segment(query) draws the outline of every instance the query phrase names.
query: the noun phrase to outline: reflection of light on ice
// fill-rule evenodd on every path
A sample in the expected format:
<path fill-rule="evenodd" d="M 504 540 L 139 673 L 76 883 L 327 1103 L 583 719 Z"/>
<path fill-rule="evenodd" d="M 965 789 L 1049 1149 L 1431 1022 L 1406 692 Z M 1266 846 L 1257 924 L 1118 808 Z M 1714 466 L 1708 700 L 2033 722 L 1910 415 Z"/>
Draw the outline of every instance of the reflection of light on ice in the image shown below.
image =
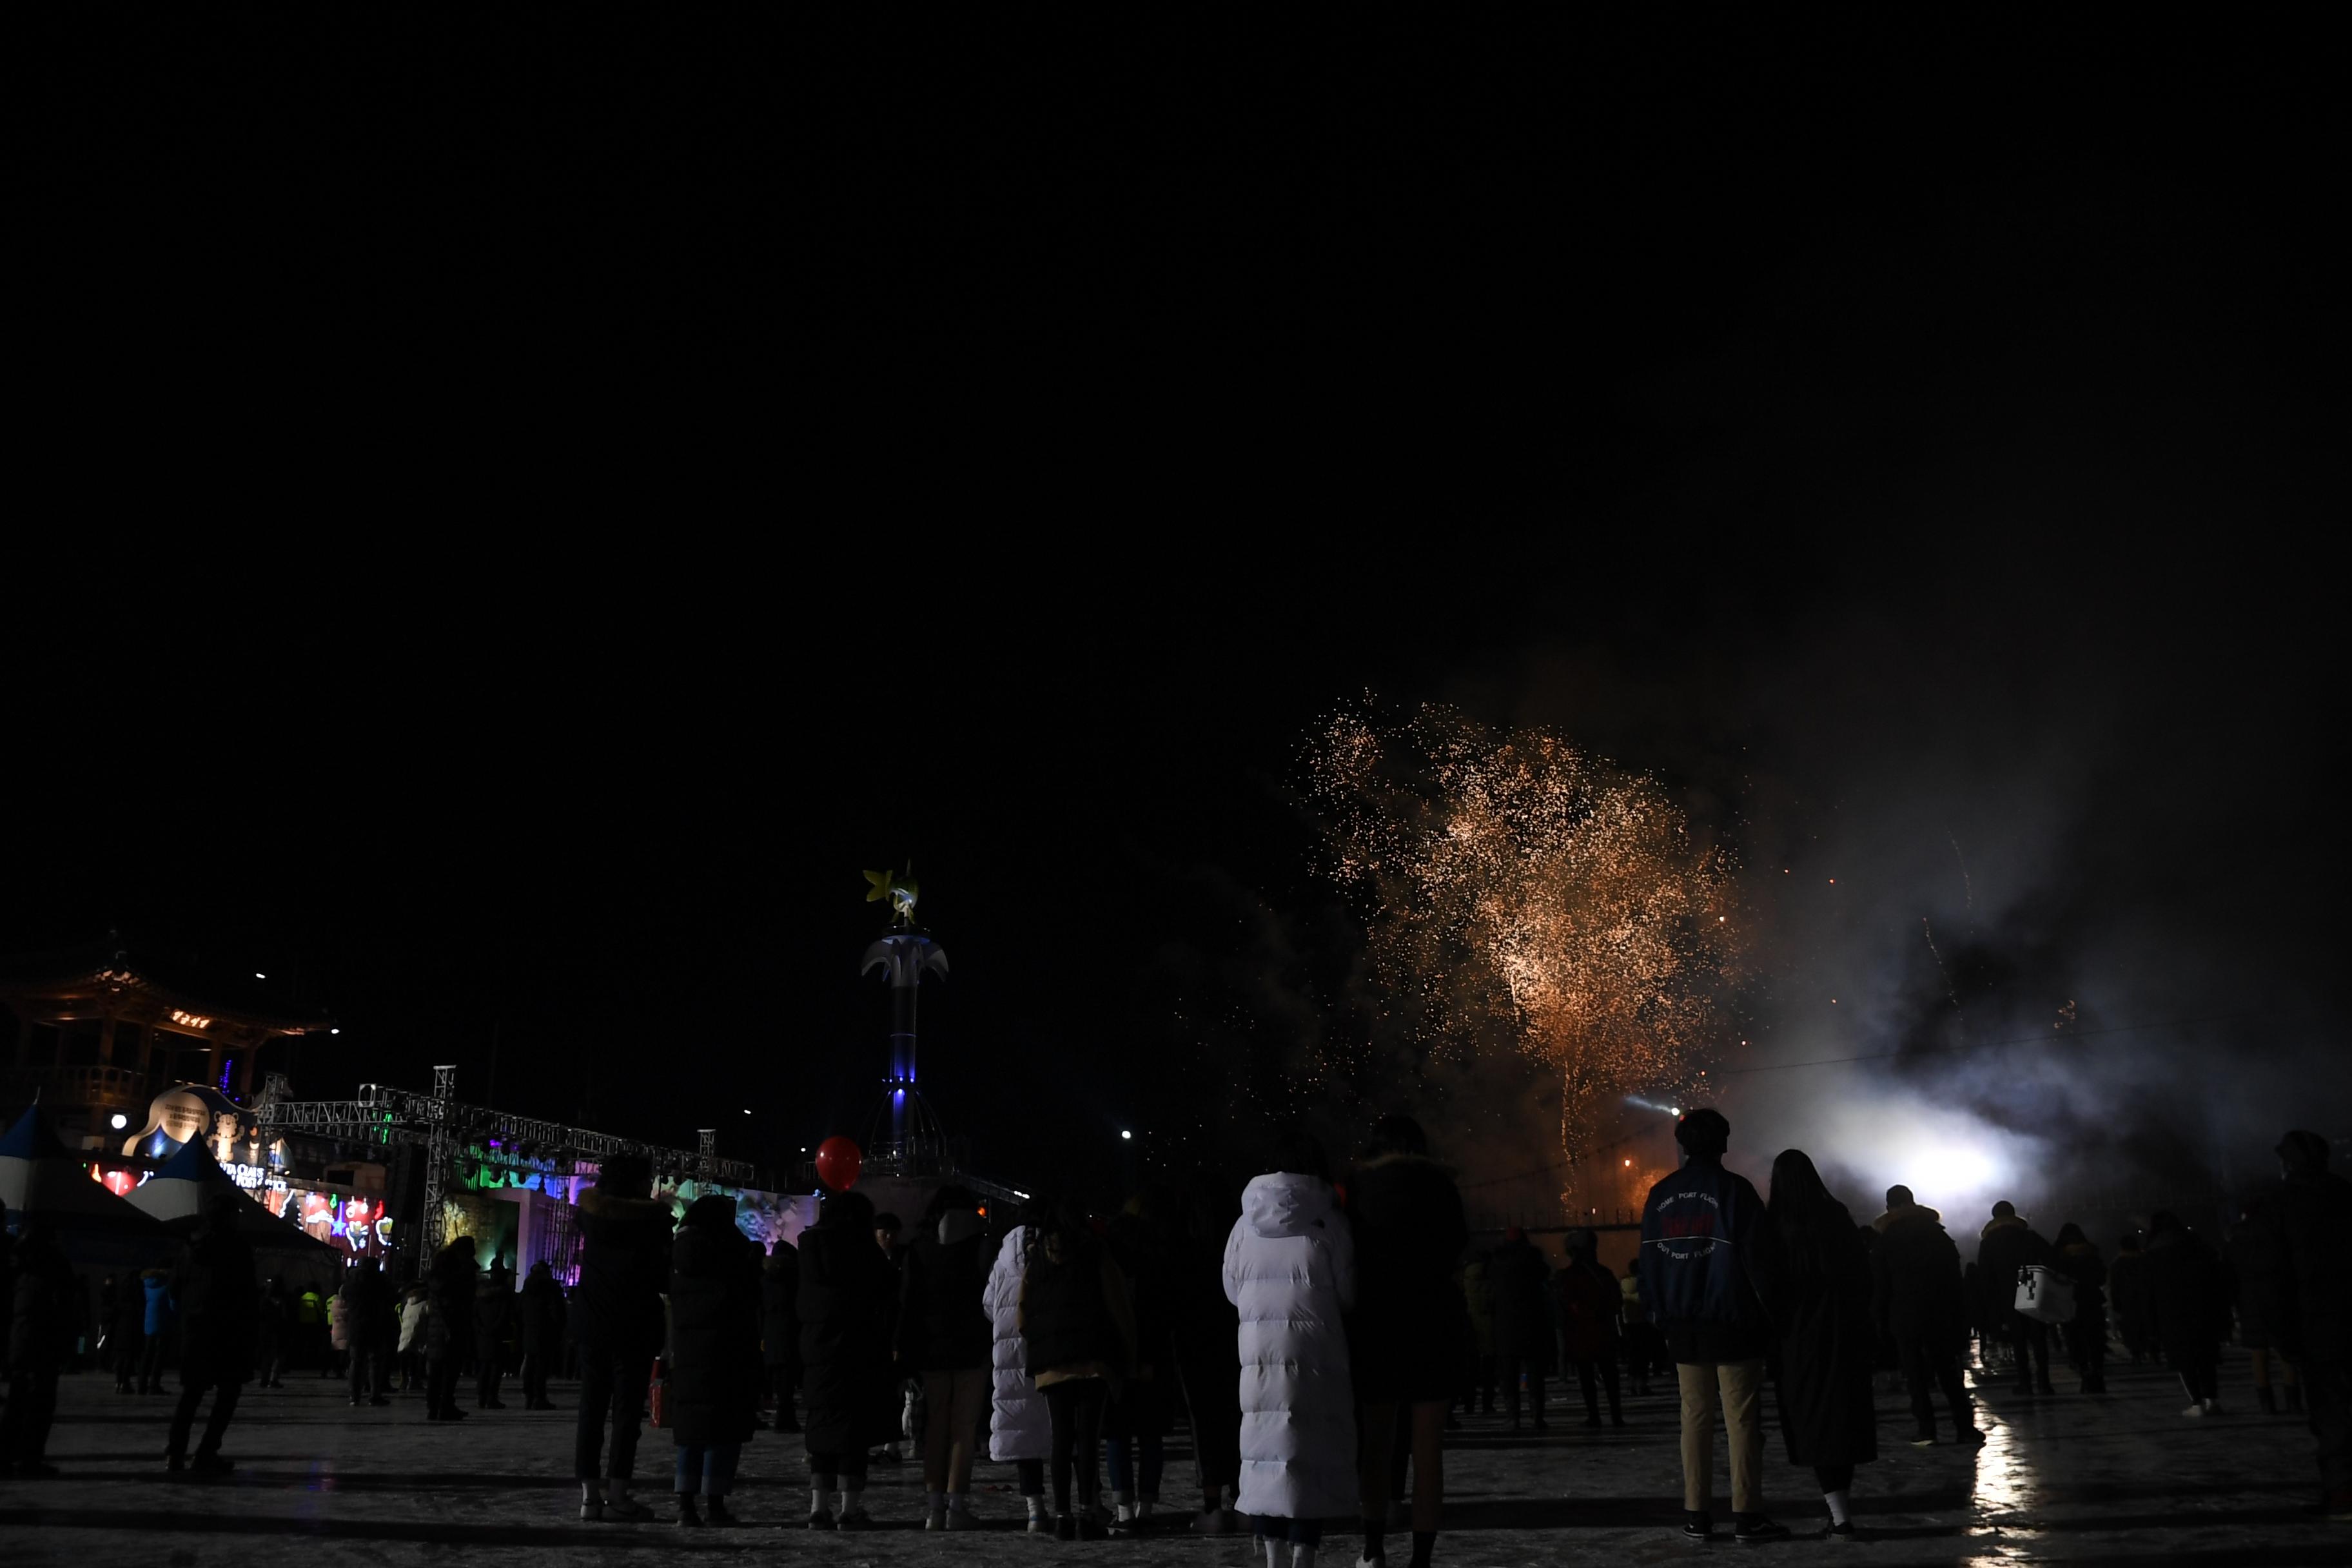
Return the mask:
<path fill-rule="evenodd" d="M 1999 1542 L 1989 1554 L 1969 1558 L 1970 1563 L 1988 1563 L 2021 1560 L 2032 1555 L 2028 1546 L 2037 1534 L 2021 1516 L 2034 1502 L 2034 1485 L 2011 1424 L 1990 1418 L 1979 1405 L 1976 1418 L 1987 1439 L 1974 1455 L 1974 1482 L 1970 1498 L 1977 1516 L 1967 1531 L 1969 1537 L 1996 1537 Z"/>

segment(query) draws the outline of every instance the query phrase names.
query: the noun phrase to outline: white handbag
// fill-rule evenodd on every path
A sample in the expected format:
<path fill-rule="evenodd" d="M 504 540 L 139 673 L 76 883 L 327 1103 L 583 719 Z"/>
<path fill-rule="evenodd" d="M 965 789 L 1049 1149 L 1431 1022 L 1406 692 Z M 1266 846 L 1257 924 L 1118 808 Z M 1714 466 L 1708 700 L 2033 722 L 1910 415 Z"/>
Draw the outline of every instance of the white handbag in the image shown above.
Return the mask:
<path fill-rule="evenodd" d="M 2022 1267 L 2014 1299 L 2014 1310 L 2021 1316 L 2043 1323 L 2059 1324 L 2070 1321 L 2076 1312 L 2073 1281 L 2046 1265 L 2035 1264 Z"/>

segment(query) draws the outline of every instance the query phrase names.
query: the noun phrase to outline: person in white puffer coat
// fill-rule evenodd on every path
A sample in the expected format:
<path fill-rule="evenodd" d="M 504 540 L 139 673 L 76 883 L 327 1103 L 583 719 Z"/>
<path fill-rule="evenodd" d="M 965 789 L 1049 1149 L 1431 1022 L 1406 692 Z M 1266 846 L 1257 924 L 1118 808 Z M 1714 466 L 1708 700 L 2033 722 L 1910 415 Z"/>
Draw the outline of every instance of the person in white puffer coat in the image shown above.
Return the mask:
<path fill-rule="evenodd" d="M 992 1460 L 1016 1464 L 1019 1488 L 1028 1509 L 1028 1531 L 1047 1532 L 1052 1527 L 1045 1507 L 1045 1462 L 1051 1453 L 1051 1421 L 1046 1403 L 1033 1383 L 1026 1369 L 1020 1311 L 1027 1226 L 1017 1226 L 1005 1237 L 992 1267 L 983 1300 L 992 1325 L 992 1392 L 990 1427 L 990 1456 Z"/>
<path fill-rule="evenodd" d="M 1359 1504 L 1356 1434 L 1349 1350 L 1343 1318 L 1355 1300 L 1352 1233 L 1338 1207 L 1322 1150 L 1313 1138 L 1295 1131 L 1278 1142 L 1271 1171 L 1254 1179 L 1243 1193 L 1243 1215 L 1229 1236 L 1223 1258 L 1223 1289 L 1239 1313 L 1241 1463 L 1236 1510 L 1255 1519 L 1269 1568 L 1279 1568 L 1286 1537 L 1292 1568 L 1310 1568 L 1325 1519 L 1352 1516 Z"/>

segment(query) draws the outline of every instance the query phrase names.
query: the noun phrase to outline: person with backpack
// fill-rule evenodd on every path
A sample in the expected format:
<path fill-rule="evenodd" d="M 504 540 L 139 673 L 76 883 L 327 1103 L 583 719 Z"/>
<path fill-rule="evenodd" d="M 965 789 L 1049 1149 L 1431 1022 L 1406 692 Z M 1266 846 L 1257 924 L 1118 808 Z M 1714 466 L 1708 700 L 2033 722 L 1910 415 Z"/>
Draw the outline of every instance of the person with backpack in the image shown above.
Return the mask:
<path fill-rule="evenodd" d="M 1906 1377 L 1915 1424 L 1914 1447 L 1931 1447 L 1936 1441 L 1935 1394 L 1941 1390 L 1948 1406 L 1957 1443 L 1970 1447 L 1983 1442 L 1958 1363 L 1966 1331 L 1965 1289 L 1957 1247 L 1942 1226 L 1937 1210 L 1916 1204 L 1909 1187 L 1898 1184 L 1886 1190 L 1886 1210 L 1871 1224 L 1879 1239 L 1872 1251 L 1872 1313 L 1879 1333 L 1891 1340 Z"/>
<path fill-rule="evenodd" d="M 1293 1128 L 1277 1138 L 1266 1168 L 1243 1192 L 1243 1213 L 1227 1240 L 1223 1272 L 1226 1297 L 1236 1306 L 1241 1371 L 1241 1480 L 1235 1508 L 1254 1519 L 1268 1568 L 1280 1568 L 1286 1542 L 1291 1568 L 1312 1568 L 1326 1518 L 1346 1515 L 1362 1500 L 1346 1315 L 1357 1303 L 1353 1233 L 1338 1205 L 1322 1145 L 1309 1134 Z"/>
<path fill-rule="evenodd" d="M 1685 1163 L 1654 1185 L 1644 1203 L 1639 1265 L 1643 1294 L 1674 1361 L 1681 1399 L 1681 1447 L 1686 1537 L 1701 1542 L 1712 1538 L 1713 1441 L 1717 1408 L 1722 1410 L 1729 1453 L 1735 1538 L 1744 1544 L 1787 1539 L 1789 1531 L 1768 1517 L 1763 1508 L 1761 1385 L 1774 1326 L 1769 1304 L 1771 1254 L 1765 1205 L 1748 1181 L 1723 1167 L 1731 1125 L 1718 1110 L 1701 1107 L 1684 1112 L 1675 1132 Z"/>
<path fill-rule="evenodd" d="M 1849 1500 L 1856 1466 L 1876 1458 L 1873 1373 L 1878 1337 L 1873 1321 L 1873 1264 L 1871 1253 L 1845 1206 L 1829 1192 L 1807 1153 L 1791 1148 L 1775 1158 L 1768 1206 L 1779 1364 L 1776 1377 L 1784 1437 L 1790 1463 L 1812 1468 L 1830 1518 L 1826 1533 L 1834 1538 L 1853 1534 Z"/>

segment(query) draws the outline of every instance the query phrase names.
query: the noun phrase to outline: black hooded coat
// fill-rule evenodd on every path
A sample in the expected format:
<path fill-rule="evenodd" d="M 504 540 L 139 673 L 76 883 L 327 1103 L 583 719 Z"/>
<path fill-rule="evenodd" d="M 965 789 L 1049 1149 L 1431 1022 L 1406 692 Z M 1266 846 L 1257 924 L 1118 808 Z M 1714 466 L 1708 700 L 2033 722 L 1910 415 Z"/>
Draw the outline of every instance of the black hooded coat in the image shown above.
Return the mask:
<path fill-rule="evenodd" d="M 2352 1182 L 2328 1170 L 2328 1144 L 2315 1132 L 2291 1131 L 2279 1147 L 2286 1179 L 2263 1215 L 2278 1281 L 2274 1342 L 2289 1355 L 2336 1363 L 2352 1359 Z"/>
<path fill-rule="evenodd" d="M 175 1272 L 172 1292 L 182 1322 L 182 1377 L 186 1384 L 240 1384 L 250 1379 L 254 1366 L 260 1292 L 252 1249 L 232 1220 L 202 1230 Z"/>
<path fill-rule="evenodd" d="M 517 1297 L 516 1310 L 521 1350 L 527 1354 L 551 1355 L 560 1346 L 567 1308 L 562 1289 L 546 1262 L 533 1263 Z"/>
<path fill-rule="evenodd" d="M 646 1198 L 643 1178 L 631 1172 L 619 1173 L 629 1188 L 594 1186 L 581 1194 L 577 1225 L 583 1237 L 580 1272 L 572 1302 L 572 1330 L 584 1352 L 593 1356 L 643 1358 L 648 1365 L 658 1352 L 665 1334 L 661 1298 L 670 1278 L 670 1205 Z"/>
<path fill-rule="evenodd" d="M 1778 1385 L 1784 1436 L 1791 1463 L 1814 1467 L 1849 1465 L 1876 1458 L 1874 1405 L 1871 1381 L 1875 1356 L 1871 1256 L 1847 1210 L 1832 1203 L 1790 1233 L 1772 1219 L 1775 1324 L 1779 1349 Z"/>
<path fill-rule="evenodd" d="M 1547 1300 L 1549 1268 L 1541 1251 L 1523 1237 L 1500 1243 L 1489 1256 L 1487 1268 L 1494 1293 L 1494 1353 L 1512 1369 L 1522 1363 L 1538 1375 L 1553 1373 L 1557 1361 L 1555 1339 Z"/>
<path fill-rule="evenodd" d="M 764 1364 L 771 1368 L 799 1369 L 800 1357 L 797 1305 L 799 1253 L 793 1245 L 779 1240 L 763 1264 L 761 1340 Z"/>
<path fill-rule="evenodd" d="M 1873 1275 L 1873 1314 L 1879 1331 L 1902 1342 L 1922 1337 L 1957 1346 L 1965 1333 L 1967 1315 L 1958 1252 L 1935 1209 L 1910 1203 L 1889 1210 L 1873 1224 L 1877 1239 L 1870 1254 Z"/>
<path fill-rule="evenodd" d="M 888 1441 L 899 1435 L 899 1380 L 891 1354 L 892 1310 L 899 1277 L 872 1238 L 871 1205 L 853 1204 L 854 1193 L 827 1199 L 818 1225 L 803 1233 L 800 1247 L 798 1309 L 803 1375 L 805 1447 L 812 1455 L 842 1453 Z"/>
<path fill-rule="evenodd" d="M 1469 1353 L 1470 1325 L 1465 1298 L 1454 1274 L 1469 1237 L 1458 1189 L 1443 1166 L 1423 1155 L 1390 1152 L 1354 1169 L 1347 1184 L 1347 1213 L 1353 1230 L 1357 1276 L 1356 1310 L 1346 1325 L 1354 1385 L 1361 1401 L 1410 1403 L 1450 1398 L 1456 1389 Z M 1552 1341 L 1539 1295 L 1544 1265 L 1539 1256 L 1532 1261 L 1538 1296 L 1533 1306 L 1546 1351 Z"/>
<path fill-rule="evenodd" d="M 476 1301 L 480 1279 L 471 1238 L 460 1237 L 433 1255 L 426 1279 L 431 1310 L 427 1317 L 428 1357 L 435 1361 L 469 1362 L 478 1351 Z"/>
<path fill-rule="evenodd" d="M 982 1368 L 991 1365 L 994 1329 L 982 1301 L 995 1253 L 979 1215 L 966 1210 L 951 1210 L 920 1229 L 903 1254 L 901 1298 L 896 1326 L 899 1364 L 908 1372 Z"/>
<path fill-rule="evenodd" d="M 687 1211 L 672 1242 L 669 1294 L 671 1358 L 667 1388 L 668 1422 L 677 1446 L 699 1447 L 740 1444 L 755 1431 L 761 1392 L 760 1254 L 735 1224 L 735 1199 L 719 1194 L 697 1198 Z"/>
<path fill-rule="evenodd" d="M 2229 1331 L 2228 1278 L 2218 1254 L 2200 1237 L 2186 1228 L 2169 1228 L 2148 1238 L 2143 1272 L 2156 1333 L 2169 1363 L 2189 1365 L 2212 1354 Z"/>

